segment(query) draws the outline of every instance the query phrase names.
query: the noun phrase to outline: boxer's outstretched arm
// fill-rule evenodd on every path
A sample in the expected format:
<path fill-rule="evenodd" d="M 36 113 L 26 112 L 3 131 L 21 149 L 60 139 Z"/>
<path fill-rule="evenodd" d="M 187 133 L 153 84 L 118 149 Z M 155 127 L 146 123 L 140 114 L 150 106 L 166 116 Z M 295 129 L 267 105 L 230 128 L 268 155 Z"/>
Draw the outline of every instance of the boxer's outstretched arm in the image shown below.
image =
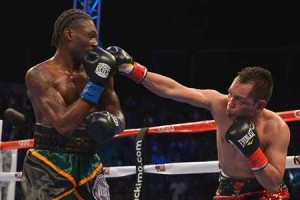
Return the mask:
<path fill-rule="evenodd" d="M 150 72 L 148 72 L 146 77 L 141 83 L 143 86 L 149 90 L 157 95 L 162 97 L 172 99 L 181 102 L 187 103 L 201 107 L 207 107 L 204 105 L 208 103 L 208 101 L 203 94 L 206 92 L 205 91 L 187 87 L 170 78 L 156 73 Z"/>
<path fill-rule="evenodd" d="M 149 72 L 147 68 L 139 63 L 135 62 L 129 54 L 125 51 L 119 47 L 115 46 L 110 46 L 106 50 L 115 56 L 118 66 L 118 70 L 121 75 L 124 75 L 138 84 L 141 84 L 149 90 L 159 96 L 177 101 L 187 103 L 199 107 L 210 109 L 212 104 L 212 101 L 218 97 L 223 95 L 214 90 L 203 90 L 192 88 L 187 87 L 170 78 L 153 72 Z"/>

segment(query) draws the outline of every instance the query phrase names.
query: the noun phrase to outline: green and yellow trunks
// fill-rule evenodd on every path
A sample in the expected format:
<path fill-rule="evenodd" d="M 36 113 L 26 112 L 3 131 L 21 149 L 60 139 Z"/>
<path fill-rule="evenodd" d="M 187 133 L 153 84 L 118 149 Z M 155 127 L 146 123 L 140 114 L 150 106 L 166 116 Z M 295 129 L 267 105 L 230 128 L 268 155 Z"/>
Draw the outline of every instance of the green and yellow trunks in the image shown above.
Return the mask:
<path fill-rule="evenodd" d="M 104 200 L 109 199 L 109 188 L 102 173 L 103 166 L 99 156 L 94 153 L 59 153 L 46 150 L 41 150 L 29 149 L 24 160 L 21 183 L 25 200 L 46 200 L 50 199 L 61 200 L 92 200 L 90 199 Z"/>

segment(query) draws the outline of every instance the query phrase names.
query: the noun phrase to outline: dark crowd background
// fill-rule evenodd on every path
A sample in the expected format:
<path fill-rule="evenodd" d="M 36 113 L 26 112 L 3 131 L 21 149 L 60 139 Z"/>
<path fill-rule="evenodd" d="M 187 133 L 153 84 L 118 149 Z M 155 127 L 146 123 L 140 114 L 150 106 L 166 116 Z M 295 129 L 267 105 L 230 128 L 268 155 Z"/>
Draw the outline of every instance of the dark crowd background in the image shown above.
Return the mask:
<path fill-rule="evenodd" d="M 197 88 L 213 88 L 225 93 L 237 71 L 248 65 L 260 65 L 270 70 L 274 78 L 274 94 L 267 108 L 276 112 L 300 109 L 300 93 L 299 76 L 297 69 L 300 62 L 300 13 L 296 10 L 297 6 L 286 3 L 248 2 L 199 1 L 193 0 L 181 1 L 177 0 L 151 1 L 147 2 L 130 0 L 126 1 L 103 0 L 99 36 L 100 44 L 104 47 L 116 45 L 126 49 L 135 60 L 147 66 L 149 70 L 171 77 L 185 85 Z M 8 66 L 8 72 L 0 73 L 0 118 L 4 120 L 2 137 L 2 141 L 28 139 L 32 139 L 35 120 L 30 102 L 26 95 L 24 80 L 25 72 L 32 66 L 52 56 L 54 49 L 50 45 L 54 21 L 61 11 L 73 7 L 73 1 L 62 1 L 58 0 L 46 1 L 31 0 L 20 2 L 16 5 L 5 2 L 4 6 L 11 9 L 15 20 L 2 20 L 2 26 L 6 28 L 1 33 L 8 43 L 1 47 L 6 50 L 1 54 Z M 127 124 L 126 129 L 199 121 L 212 119 L 210 113 L 203 109 L 157 97 L 142 87 L 122 76 L 116 74 L 115 79 L 116 90 L 120 99 Z M 207 161 L 217 160 L 215 137 L 215 131 L 196 134 L 173 134 L 151 135 L 151 164 L 180 162 Z M 209 173 L 205 174 L 181 175 L 149 175 L 149 199 L 166 200 L 193 200 L 212 199 L 218 183 L 218 173 Z M 102 158 L 105 166 L 135 166 L 135 137 L 113 139 L 103 149 Z M 112 200 L 132 200 L 135 181 L 135 175 L 117 178 L 109 178 L 108 182 L 111 188 Z M 292 200 L 300 199 L 300 169 L 286 169 L 285 180 L 290 190 Z M 288 155 L 300 155 L 300 123 L 290 121 L 291 138 Z M 25 115 L 25 122 L 18 127 L 17 134 L 12 137 L 13 125 L 5 118 L 4 113 L 8 108 L 12 108 Z M 22 162 L 26 149 L 18 150 L 18 171 L 22 171 Z M 22 198 L 19 183 L 17 183 L 16 198 Z"/>

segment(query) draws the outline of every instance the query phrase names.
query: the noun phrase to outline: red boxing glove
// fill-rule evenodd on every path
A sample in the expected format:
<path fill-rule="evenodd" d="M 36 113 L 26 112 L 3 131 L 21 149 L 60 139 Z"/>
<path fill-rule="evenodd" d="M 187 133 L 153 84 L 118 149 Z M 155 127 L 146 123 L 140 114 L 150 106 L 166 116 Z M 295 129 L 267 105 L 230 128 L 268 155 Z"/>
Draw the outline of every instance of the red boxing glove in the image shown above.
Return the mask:
<path fill-rule="evenodd" d="M 105 50 L 111 53 L 111 54 L 115 56 L 117 62 L 118 68 L 119 73 L 126 76 L 137 83 L 138 84 L 139 84 L 143 81 L 146 76 L 148 71 L 146 67 L 136 62 L 134 62 L 132 57 L 125 51 L 119 47 L 115 46 L 111 46 L 109 47 Z"/>
<path fill-rule="evenodd" d="M 146 67 L 136 62 L 133 63 L 135 64 L 129 64 L 132 66 L 126 66 L 126 70 L 122 69 L 125 67 L 123 66 L 119 66 L 119 68 L 118 68 L 120 73 L 124 74 L 129 78 L 134 81 L 138 84 L 139 84 L 143 81 L 146 76 L 148 71 Z M 129 73 L 124 73 L 124 71 L 128 72 L 129 70 Z"/>

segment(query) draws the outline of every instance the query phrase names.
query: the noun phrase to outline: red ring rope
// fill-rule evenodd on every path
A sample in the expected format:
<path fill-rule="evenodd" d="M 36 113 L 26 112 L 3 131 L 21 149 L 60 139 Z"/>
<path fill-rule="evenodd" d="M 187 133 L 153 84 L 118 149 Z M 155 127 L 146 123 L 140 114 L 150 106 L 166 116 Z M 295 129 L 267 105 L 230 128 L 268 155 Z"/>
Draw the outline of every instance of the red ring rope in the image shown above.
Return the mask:
<path fill-rule="evenodd" d="M 206 120 L 204 121 L 186 123 L 167 125 L 152 127 L 149 128 L 147 132 L 149 134 L 172 133 L 195 133 L 211 131 L 216 130 L 216 125 L 214 120 Z M 29 148 L 33 146 L 35 140 L 31 139 L 26 140 L 11 141 L 5 142 L 0 142 L 0 150 L 19 149 Z M 277 112 L 278 115 L 283 118 L 286 122 L 299 121 L 300 121 L 300 110 L 293 110 L 289 111 Z M 120 133 L 115 135 L 114 138 L 133 136 L 137 134 L 140 130 L 140 128 L 136 128 L 138 129 L 127 129 Z"/>

